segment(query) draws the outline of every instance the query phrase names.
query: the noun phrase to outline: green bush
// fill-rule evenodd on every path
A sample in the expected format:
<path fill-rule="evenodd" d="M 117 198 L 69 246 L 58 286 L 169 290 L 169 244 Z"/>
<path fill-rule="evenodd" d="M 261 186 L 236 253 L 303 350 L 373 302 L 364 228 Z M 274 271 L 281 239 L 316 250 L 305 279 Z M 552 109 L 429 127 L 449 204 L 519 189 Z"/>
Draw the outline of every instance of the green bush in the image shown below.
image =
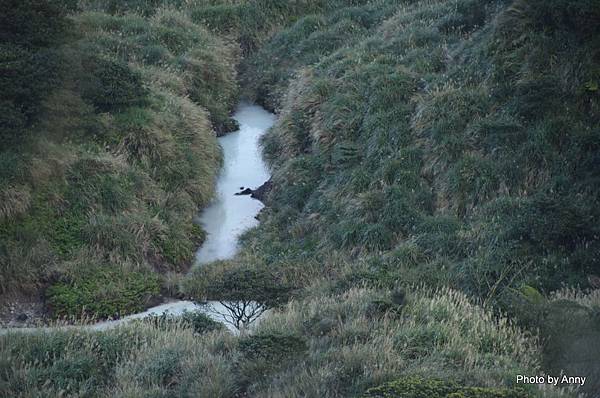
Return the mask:
<path fill-rule="evenodd" d="M 8 42 L 0 44 L 0 64 L 3 72 L 0 78 L 0 89 L 4 93 L 1 105 L 0 139 L 7 144 L 13 144 L 22 140 L 26 128 L 31 126 L 33 122 L 37 120 L 42 109 L 41 103 L 43 99 L 50 95 L 51 91 L 59 86 L 61 72 L 60 65 L 62 56 L 57 50 L 50 48 L 26 48 L 12 43 Z"/>
<path fill-rule="evenodd" d="M 135 271 L 127 271 L 110 267 L 82 270 L 76 279 L 52 284 L 46 291 L 46 297 L 53 316 L 57 318 L 64 317 L 79 317 L 85 315 L 100 318 L 111 318 L 143 310 L 150 300 L 158 295 L 160 291 L 159 278 L 154 274 Z"/>
<path fill-rule="evenodd" d="M 194 269 L 187 278 L 185 282 L 185 293 L 190 295 L 198 301 L 203 302 L 207 300 L 232 301 L 242 300 L 247 301 L 254 301 L 267 306 L 278 306 L 287 301 L 291 292 L 291 287 L 281 281 L 280 276 L 271 270 L 261 267 L 251 268 L 225 262 L 217 261 Z"/>
<path fill-rule="evenodd" d="M 2 71 L 0 78 L 0 90 L 3 94 L 0 106 L 0 143 L 13 143 L 21 140 L 25 129 L 38 119 L 41 101 L 49 95 L 52 90 L 60 86 L 62 55 L 56 48 L 67 39 L 71 26 L 66 14 L 75 9 L 76 1 L 52 2 L 37 0 L 18 1 L 8 0 L 3 3 L 3 11 L 0 17 L 0 67 Z"/>
<path fill-rule="evenodd" d="M 479 387 L 464 387 L 452 382 L 431 379 L 413 378 L 404 378 L 369 389 L 363 397 L 376 398 L 528 398 L 533 396 L 520 389 L 485 388 Z"/>
<path fill-rule="evenodd" d="M 298 336 L 290 334 L 259 334 L 245 337 L 238 342 L 239 349 L 243 356 L 248 360 L 253 360 L 260 359 L 265 360 L 272 364 L 277 364 L 281 365 L 283 361 L 288 361 L 296 359 L 307 351 L 307 346 L 305 340 Z"/>
<path fill-rule="evenodd" d="M 83 92 L 84 99 L 89 100 L 100 112 L 110 112 L 119 111 L 131 106 L 142 105 L 146 102 L 147 91 L 143 85 L 141 75 L 126 64 L 122 62 L 100 57 L 92 57 L 87 59 L 83 66 L 90 74 L 89 80 L 84 83 Z"/>
<path fill-rule="evenodd" d="M 597 0 L 580 0 L 576 1 L 560 0 L 554 0 L 550 2 L 539 0 L 520 0 L 513 4 L 512 9 L 518 12 L 522 12 L 527 19 L 531 24 L 533 28 L 545 31 L 550 31 L 554 33 L 564 32 L 566 30 L 575 32 L 584 37 L 588 37 L 599 31 L 597 22 L 600 18 L 600 13 Z"/>

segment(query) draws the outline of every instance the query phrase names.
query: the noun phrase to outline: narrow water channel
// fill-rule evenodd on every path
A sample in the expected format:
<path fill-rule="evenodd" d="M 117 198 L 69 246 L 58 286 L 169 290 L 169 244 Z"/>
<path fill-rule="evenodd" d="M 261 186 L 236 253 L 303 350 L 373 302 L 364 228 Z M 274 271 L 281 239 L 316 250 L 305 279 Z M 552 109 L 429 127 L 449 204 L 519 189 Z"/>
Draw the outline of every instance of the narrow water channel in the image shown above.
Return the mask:
<path fill-rule="evenodd" d="M 196 254 L 196 263 L 193 267 L 200 267 L 204 264 L 214 261 L 232 258 L 238 252 L 238 239 L 243 232 L 258 225 L 257 215 L 264 206 L 261 202 L 247 195 L 235 195 L 243 189 L 247 188 L 256 189 L 270 178 L 270 173 L 262 157 L 259 143 L 260 137 L 275 123 L 275 115 L 256 105 L 241 103 L 232 117 L 239 123 L 239 130 L 220 137 L 219 142 L 223 150 L 224 162 L 217 181 L 215 198 L 212 204 L 201 213 L 197 221 L 200 222 L 207 234 L 207 238 Z M 219 302 L 210 302 L 208 306 L 199 306 L 190 301 L 179 300 L 153 307 L 141 313 L 129 315 L 118 320 L 100 322 L 92 326 L 96 329 L 106 329 L 127 321 L 165 313 L 177 315 L 187 311 L 203 311 L 217 321 L 223 321 L 221 314 L 228 312 Z M 232 325 L 225 323 L 232 330 Z"/>
<path fill-rule="evenodd" d="M 263 206 L 262 202 L 245 195 L 234 195 L 244 188 L 257 188 L 269 179 L 269 171 L 262 157 L 259 145 L 259 139 L 273 124 L 276 117 L 259 106 L 246 104 L 240 106 L 234 116 L 240 126 L 240 130 L 224 136 L 219 139 L 224 155 L 224 164 L 218 179 L 216 190 L 216 198 L 212 205 L 205 209 L 200 217 L 200 221 L 203 227 L 208 234 L 207 239 L 197 252 L 197 264 L 202 264 L 214 261 L 233 257 L 237 251 L 237 244 L 239 236 L 245 231 L 258 224 L 256 216 Z"/>
<path fill-rule="evenodd" d="M 223 151 L 224 163 L 217 180 L 216 193 L 213 203 L 200 214 L 197 221 L 201 223 L 207 234 L 207 238 L 196 254 L 196 262 L 194 267 L 200 267 L 204 264 L 217 260 L 232 258 L 238 251 L 238 239 L 242 233 L 259 224 L 255 217 L 264 206 L 261 202 L 246 195 L 234 195 L 244 188 L 256 189 L 271 177 L 261 154 L 259 143 L 260 137 L 275 123 L 275 116 L 259 106 L 245 103 L 239 105 L 233 117 L 239 124 L 239 130 L 218 138 Z M 178 300 L 169 302 L 150 308 L 143 312 L 126 316 L 120 319 L 104 321 L 84 326 L 89 329 L 102 330 L 111 328 L 134 319 L 139 319 L 152 315 L 160 315 L 164 313 L 178 315 L 186 311 L 204 311 L 215 320 L 223 322 L 223 317 L 218 313 L 227 313 L 226 309 L 217 302 L 210 302 L 208 306 L 199 306 L 190 301 Z M 21 331 L 48 329 L 49 328 L 22 328 Z M 233 330 L 233 326 L 226 323 L 226 326 Z M 66 329 L 79 326 L 60 327 Z"/>

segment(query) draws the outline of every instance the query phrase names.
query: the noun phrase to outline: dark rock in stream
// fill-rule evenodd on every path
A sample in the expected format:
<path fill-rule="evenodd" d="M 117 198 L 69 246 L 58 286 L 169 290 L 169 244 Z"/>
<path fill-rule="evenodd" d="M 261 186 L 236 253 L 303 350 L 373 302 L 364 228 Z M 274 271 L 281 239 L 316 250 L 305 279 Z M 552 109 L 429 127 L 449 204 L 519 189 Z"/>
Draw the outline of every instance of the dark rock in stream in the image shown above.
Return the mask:
<path fill-rule="evenodd" d="M 234 194 L 237 195 L 249 195 L 253 198 L 258 200 L 264 202 L 268 193 L 269 193 L 272 188 L 272 182 L 270 178 L 269 180 L 259 187 L 255 189 L 240 187 L 241 191 Z"/>
<path fill-rule="evenodd" d="M 237 193 L 234 194 L 236 195 L 251 195 L 253 194 L 253 190 L 249 188 L 247 188 Z"/>
<path fill-rule="evenodd" d="M 270 178 L 269 180 L 259 187 L 252 192 L 251 197 L 252 197 L 259 200 L 264 203 L 267 195 L 271 191 L 272 187 L 272 181 Z"/>
<path fill-rule="evenodd" d="M 224 136 L 228 133 L 236 131 L 240 129 L 240 126 L 236 119 L 231 118 L 229 118 L 219 123 L 215 123 L 213 127 L 214 127 L 215 130 L 218 137 Z"/>

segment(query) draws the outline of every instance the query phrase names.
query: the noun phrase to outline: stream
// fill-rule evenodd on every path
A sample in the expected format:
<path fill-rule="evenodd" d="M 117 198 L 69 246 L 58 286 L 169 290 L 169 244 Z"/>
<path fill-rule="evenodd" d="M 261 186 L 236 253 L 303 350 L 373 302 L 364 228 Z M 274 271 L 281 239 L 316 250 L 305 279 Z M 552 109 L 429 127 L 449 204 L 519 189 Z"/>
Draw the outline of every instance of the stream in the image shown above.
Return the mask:
<path fill-rule="evenodd" d="M 260 150 L 259 139 L 275 122 L 275 115 L 256 105 L 241 103 L 232 117 L 239 123 L 239 130 L 218 138 L 223 151 L 224 163 L 217 180 L 215 200 L 201 213 L 197 220 L 207 233 L 207 238 L 196 254 L 196 262 L 192 267 L 198 267 L 213 261 L 232 258 L 238 252 L 238 239 L 243 232 L 258 225 L 257 215 L 264 206 L 261 202 L 246 195 L 234 195 L 242 189 L 249 188 L 254 189 L 259 187 L 271 177 Z M 164 314 L 178 315 L 186 311 L 202 311 L 216 321 L 223 322 L 231 331 L 236 329 L 221 315 L 227 311 L 219 302 L 210 302 L 205 305 L 198 305 L 191 301 L 174 300 L 148 309 L 140 313 L 132 314 L 116 320 L 108 320 L 86 325 L 69 325 L 65 326 L 4 329 L 3 331 L 13 330 L 26 331 L 52 329 L 86 328 L 93 330 L 105 330 L 135 319 Z"/>

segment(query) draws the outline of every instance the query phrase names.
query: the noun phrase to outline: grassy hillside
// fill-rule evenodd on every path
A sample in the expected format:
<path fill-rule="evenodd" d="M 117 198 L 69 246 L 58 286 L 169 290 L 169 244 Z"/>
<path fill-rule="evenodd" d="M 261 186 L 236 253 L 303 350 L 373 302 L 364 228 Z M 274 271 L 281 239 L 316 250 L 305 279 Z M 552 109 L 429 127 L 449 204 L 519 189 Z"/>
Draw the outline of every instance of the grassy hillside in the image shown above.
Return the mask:
<path fill-rule="evenodd" d="M 599 204 L 600 84 L 600 2 L 474 1 L 403 2 L 387 17 L 386 6 L 365 5 L 325 16 L 304 18 L 269 42 L 250 61 L 256 69 L 249 69 L 247 80 L 257 82 L 256 94 L 272 93 L 264 99 L 282 110 L 276 127 L 263 142 L 275 171 L 271 207 L 260 228 L 248 235 L 248 256 L 255 263 L 278 267 L 291 283 L 309 283 L 316 278 L 326 278 L 330 290 L 336 291 L 365 283 L 380 287 L 423 283 L 429 286 L 451 286 L 509 313 L 521 324 L 542 330 L 545 347 L 544 364 L 548 370 L 570 369 L 598 375 L 598 344 L 591 344 L 587 353 L 573 349 L 552 317 L 582 325 L 571 338 L 582 345 L 600 336 L 600 326 L 592 309 L 570 320 L 569 309 L 535 309 L 533 302 L 566 285 L 597 289 L 593 282 L 600 271 Z M 252 74 L 268 70 L 261 80 Z"/>
<path fill-rule="evenodd" d="M 535 371 L 538 346 L 535 340 L 501 320 L 495 321 L 489 313 L 469 303 L 463 294 L 446 290 L 434 293 L 426 290 L 411 291 L 402 301 L 395 300 L 385 292 L 369 289 L 352 289 L 339 296 L 322 296 L 290 304 L 285 311 L 274 315 L 262 322 L 253 334 L 235 337 L 222 331 L 207 332 L 184 322 L 169 325 L 166 332 L 160 323 L 144 323 L 102 333 L 82 332 L 56 332 L 45 335 L 10 334 L 0 339 L 0 392 L 8 396 L 33 396 L 41 390 L 50 397 L 59 394 L 86 396 L 192 396 L 218 398 L 239 396 L 284 397 L 342 397 L 361 396 L 367 388 L 404 376 L 419 377 L 432 381 L 414 381 L 404 392 L 412 391 L 442 378 L 481 387 L 468 397 L 487 398 L 501 397 L 516 398 L 531 396 L 531 392 L 489 387 L 510 384 L 516 373 Z M 424 395 L 431 387 L 423 387 Z"/>
<path fill-rule="evenodd" d="M 0 209 L 0 292 L 4 297 L 44 292 L 54 316 L 81 315 L 82 311 L 103 317 L 138 310 L 161 291 L 161 273 L 186 271 L 204 234 L 191 219 L 210 200 L 221 157 L 215 134 L 231 124 L 228 114 L 238 95 L 235 68 L 236 47 L 221 40 L 177 10 L 158 7 L 150 18 L 136 14 L 114 15 L 73 7 L 64 9 L 58 2 L 34 1 L 14 3 L 10 12 L 2 17 L 3 46 L 2 65 L 7 72 L 1 81 L 7 97 L 3 104 Z"/>
<path fill-rule="evenodd" d="M 278 111 L 278 124 L 264 137 L 263 148 L 275 174 L 260 226 L 244 235 L 240 256 L 194 271 L 182 284 L 183 292 L 196 298 L 259 300 L 272 307 L 271 315 L 251 331 L 234 336 L 197 315 L 174 321 L 153 320 L 107 332 L 55 331 L 46 335 L 13 333 L 0 337 L 0 392 L 5 395 L 153 396 L 260 397 L 566 397 L 600 390 L 599 206 L 600 92 L 600 3 L 596 0 L 399 0 L 347 1 L 126 0 L 82 2 L 44 42 L 33 39 L 7 55 L 27 58 L 41 46 L 66 63 L 33 110 L 22 105 L 24 82 L 12 101 L 16 116 L 3 170 L 7 170 L 0 228 L 4 285 L 31 292 L 49 284 L 49 301 L 58 312 L 71 313 L 85 302 L 94 313 L 134 309 L 166 283 L 159 274 L 183 270 L 201 236 L 189 217 L 209 199 L 219 158 L 211 127 L 224 131 L 231 127 L 227 114 L 238 92 Z M 587 376 L 586 387 L 572 391 L 516 385 L 516 375 L 561 374 Z"/>
<path fill-rule="evenodd" d="M 598 290 L 600 242 L 598 233 L 600 114 L 600 31 L 600 4 L 596 1 L 456 1 L 372 1 L 301 17 L 246 58 L 242 68 L 245 86 L 259 101 L 279 111 L 279 120 L 262 144 L 274 170 L 274 188 L 260 227 L 245 235 L 245 250 L 236 262 L 240 268 L 267 268 L 301 297 L 312 297 L 316 283 L 321 291 L 338 293 L 357 285 L 391 289 L 418 284 L 457 289 L 509 316 L 524 327 L 542 332 L 544 369 L 550 372 L 585 372 L 596 379 L 600 368 L 594 360 L 600 352 L 597 341 L 600 336 L 596 305 L 582 306 L 570 298 L 555 303 L 551 298 L 564 286 Z"/>
<path fill-rule="evenodd" d="M 364 6 L 322 17 L 306 17 L 276 36 L 250 60 L 259 67 L 252 72 L 270 71 L 259 84 L 258 95 L 266 86 L 271 93 L 288 92 L 273 103 L 282 108 L 277 126 L 264 140 L 265 152 L 274 165 L 276 190 L 271 196 L 271 212 L 250 240 L 261 247 L 254 252 L 285 267 L 286 263 L 313 258 L 346 256 L 358 268 L 344 271 L 343 279 L 364 271 L 378 280 L 426 281 L 431 285 L 450 285 L 487 300 L 495 300 L 506 288 L 526 284 L 547 293 L 565 284 L 589 287 L 588 276 L 598 273 L 598 171 L 597 158 L 600 112 L 598 105 L 598 10 L 590 1 L 577 8 L 557 2 L 555 12 L 546 12 L 534 2 L 516 2 L 510 6 L 501 2 L 440 1 L 397 5 L 394 15 L 381 22 L 385 7 Z M 335 24 L 363 26 L 334 45 L 328 37 L 340 29 Z M 321 39 L 333 47 L 315 57 Z M 369 30 L 372 20 L 380 23 Z"/>

